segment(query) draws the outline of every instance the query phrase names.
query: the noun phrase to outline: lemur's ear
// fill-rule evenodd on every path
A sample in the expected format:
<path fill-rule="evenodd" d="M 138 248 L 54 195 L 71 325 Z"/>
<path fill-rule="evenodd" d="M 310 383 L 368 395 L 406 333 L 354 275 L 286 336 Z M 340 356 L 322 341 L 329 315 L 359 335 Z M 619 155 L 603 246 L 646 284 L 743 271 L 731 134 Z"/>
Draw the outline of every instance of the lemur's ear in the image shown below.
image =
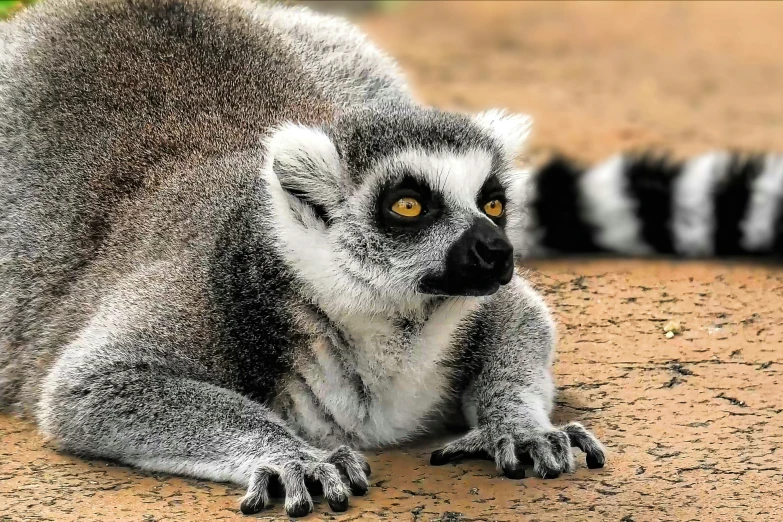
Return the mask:
<path fill-rule="evenodd" d="M 525 146 L 532 129 L 533 120 L 531 116 L 524 114 L 511 114 L 499 109 L 493 109 L 480 113 L 475 116 L 475 121 L 481 126 L 490 132 L 495 139 L 501 146 L 508 157 L 514 158 L 521 153 Z"/>
<path fill-rule="evenodd" d="M 268 173 L 276 178 L 282 190 L 302 205 L 308 206 L 314 214 L 324 222 L 328 221 L 329 213 L 340 201 L 343 193 L 340 174 L 341 170 L 338 152 L 332 140 L 320 129 L 291 123 L 280 127 L 271 134 L 266 143 L 266 158 Z"/>

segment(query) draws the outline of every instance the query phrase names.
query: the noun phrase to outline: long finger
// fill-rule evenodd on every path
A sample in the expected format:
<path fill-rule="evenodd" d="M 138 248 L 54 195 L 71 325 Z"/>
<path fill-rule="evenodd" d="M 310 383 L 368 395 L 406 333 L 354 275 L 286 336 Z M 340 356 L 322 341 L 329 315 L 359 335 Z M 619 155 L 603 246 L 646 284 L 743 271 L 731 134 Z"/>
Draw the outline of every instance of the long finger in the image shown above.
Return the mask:
<path fill-rule="evenodd" d="M 260 512 L 265 506 L 269 504 L 269 493 L 268 491 L 270 479 L 278 474 L 272 467 L 261 466 L 252 473 L 247 492 L 240 502 L 240 509 L 242 513 L 248 515 Z"/>
<path fill-rule="evenodd" d="M 313 470 L 313 475 L 322 485 L 324 496 L 332 510 L 336 512 L 343 512 L 347 510 L 348 506 L 348 490 L 341 480 L 339 471 L 335 465 L 328 463 L 322 463 L 315 466 Z"/>
<path fill-rule="evenodd" d="M 369 466 L 364 459 L 360 457 L 358 453 L 345 446 L 340 446 L 327 458 L 327 462 L 333 464 L 347 476 L 350 484 L 351 491 L 354 495 L 361 496 L 367 493 L 369 487 L 368 476 Z"/>
<path fill-rule="evenodd" d="M 598 439 L 587 430 L 580 423 L 572 422 L 562 428 L 568 434 L 571 445 L 580 449 L 586 454 L 586 460 L 588 468 L 592 469 L 603 468 L 606 460 L 605 449 Z"/>
<path fill-rule="evenodd" d="M 468 457 L 476 455 L 484 456 L 488 456 L 481 439 L 480 434 L 477 430 L 473 430 L 461 438 L 448 444 L 444 447 L 435 451 L 431 454 L 430 464 L 437 466 L 443 465 L 447 463 L 464 457 Z M 489 456 L 490 460 L 493 457 Z"/>
<path fill-rule="evenodd" d="M 305 485 L 305 476 L 304 467 L 301 462 L 289 462 L 283 466 L 283 469 L 280 475 L 285 492 L 285 508 L 288 515 L 292 517 L 301 517 L 310 513 L 313 509 L 313 504 L 312 499 Z"/>

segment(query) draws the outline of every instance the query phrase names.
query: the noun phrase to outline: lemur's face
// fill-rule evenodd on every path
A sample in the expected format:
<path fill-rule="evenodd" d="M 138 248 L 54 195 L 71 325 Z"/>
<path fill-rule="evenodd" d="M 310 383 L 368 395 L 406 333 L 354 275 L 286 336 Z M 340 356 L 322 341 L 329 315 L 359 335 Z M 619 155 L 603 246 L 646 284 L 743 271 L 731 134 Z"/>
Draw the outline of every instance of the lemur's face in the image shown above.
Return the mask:
<path fill-rule="evenodd" d="M 332 128 L 320 130 L 288 125 L 271 138 L 267 174 L 277 181 L 286 203 L 278 199 L 279 237 L 288 244 L 289 258 L 311 283 L 334 288 L 358 300 L 374 298 L 385 307 L 420 301 L 423 296 L 479 296 L 492 294 L 513 278 L 514 250 L 506 232 L 518 209 L 514 190 L 521 173 L 512 166 L 516 144 L 506 139 L 521 141 L 527 133 L 529 119 L 489 113 L 476 118 L 414 108 L 392 111 L 387 107 L 382 110 L 364 110 L 344 117 Z"/>
<path fill-rule="evenodd" d="M 507 195 L 496 168 L 492 152 L 477 147 L 462 151 L 429 151 L 413 148 L 403 150 L 386 157 L 367 174 L 364 182 L 355 193 L 347 198 L 335 226 L 343 244 L 365 263 L 379 267 L 398 278 L 403 278 L 406 288 L 427 294 L 456 296 L 492 294 L 513 276 L 513 248 L 505 235 Z"/>

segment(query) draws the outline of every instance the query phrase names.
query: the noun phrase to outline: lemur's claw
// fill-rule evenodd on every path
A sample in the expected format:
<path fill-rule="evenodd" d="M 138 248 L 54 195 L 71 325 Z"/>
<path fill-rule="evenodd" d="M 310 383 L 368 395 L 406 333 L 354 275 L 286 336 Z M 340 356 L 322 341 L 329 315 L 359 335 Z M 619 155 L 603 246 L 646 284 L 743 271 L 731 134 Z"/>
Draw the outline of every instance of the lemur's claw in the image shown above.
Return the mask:
<path fill-rule="evenodd" d="M 350 492 L 356 495 L 365 495 L 369 486 L 366 472 L 369 468 L 363 457 L 346 446 L 342 446 L 321 460 L 313 456 L 293 458 L 274 465 L 263 465 L 258 467 L 251 476 L 247 493 L 240 503 L 240 509 L 243 514 L 256 514 L 268 505 L 270 496 L 285 496 L 285 510 L 290 517 L 298 517 L 305 516 L 314 510 L 311 495 L 322 494 L 333 511 L 342 512 L 347 510 L 349 503 L 348 497 Z"/>
<path fill-rule="evenodd" d="M 347 496 L 343 498 L 336 500 L 328 500 L 329 505 L 332 510 L 336 512 L 343 512 L 347 510 L 348 506 L 348 500 Z"/>
<path fill-rule="evenodd" d="M 356 495 L 364 495 L 370 486 L 368 480 L 370 472 L 370 466 L 361 454 L 352 450 L 347 446 L 343 445 L 332 452 L 326 460 L 334 465 L 338 468 L 342 475 L 346 477 L 352 492 Z"/>
<path fill-rule="evenodd" d="M 526 477 L 524 467 L 520 464 L 516 465 L 518 466 L 513 466 L 509 465 L 509 466 L 503 468 L 503 472 L 505 476 L 511 479 L 522 479 Z"/>
<path fill-rule="evenodd" d="M 589 469 L 596 469 L 603 468 L 605 464 L 604 460 L 600 460 L 593 455 L 588 454 L 586 458 L 586 462 Z"/>
<path fill-rule="evenodd" d="M 587 464 L 589 469 L 602 468 L 605 463 L 605 450 L 597 438 L 580 424 L 572 422 L 561 428 L 533 430 L 516 426 L 502 426 L 491 429 L 476 428 L 463 437 L 432 453 L 430 460 L 431 465 L 439 466 L 463 458 L 479 458 L 493 460 L 506 477 L 513 479 L 523 479 L 526 475 L 523 465 L 532 465 L 540 477 L 553 480 L 562 474 L 574 471 L 575 463 L 571 447 L 576 447 L 585 452 Z"/>
<path fill-rule="evenodd" d="M 446 449 L 440 449 L 435 451 L 431 454 L 430 463 L 431 465 L 438 466 L 444 465 L 451 461 L 456 459 L 463 455 L 461 452 L 455 453 L 449 453 L 444 450 Z"/>
<path fill-rule="evenodd" d="M 436 466 L 440 466 L 453 461 L 469 458 L 484 460 L 494 460 L 492 456 L 483 451 L 470 452 L 462 451 L 449 451 L 445 448 L 443 448 L 432 452 L 430 460 L 430 464 Z"/>
<path fill-rule="evenodd" d="M 605 450 L 603 446 L 594 435 L 584 428 L 580 423 L 572 422 L 562 428 L 567 433 L 569 437 L 571 445 L 580 449 L 586 454 L 586 462 L 589 469 L 594 469 L 603 468 L 606 460 L 605 455 Z"/>

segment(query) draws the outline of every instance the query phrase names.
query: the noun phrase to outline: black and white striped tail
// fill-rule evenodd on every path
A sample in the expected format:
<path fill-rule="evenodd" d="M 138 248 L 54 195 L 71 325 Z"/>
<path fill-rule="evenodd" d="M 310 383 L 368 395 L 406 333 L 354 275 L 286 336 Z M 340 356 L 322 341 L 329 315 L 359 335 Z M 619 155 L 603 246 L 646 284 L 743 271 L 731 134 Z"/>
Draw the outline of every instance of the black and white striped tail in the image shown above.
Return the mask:
<path fill-rule="evenodd" d="M 766 256 L 783 258 L 783 154 L 762 154 L 748 155 L 719 151 L 676 162 L 660 155 L 640 154 L 621 154 L 593 167 L 585 168 L 568 158 L 556 157 L 537 169 L 530 180 L 529 210 L 532 253 L 546 255 L 596 253 L 611 253 L 629 256 L 666 255 L 703 258 L 708 257 Z"/>

